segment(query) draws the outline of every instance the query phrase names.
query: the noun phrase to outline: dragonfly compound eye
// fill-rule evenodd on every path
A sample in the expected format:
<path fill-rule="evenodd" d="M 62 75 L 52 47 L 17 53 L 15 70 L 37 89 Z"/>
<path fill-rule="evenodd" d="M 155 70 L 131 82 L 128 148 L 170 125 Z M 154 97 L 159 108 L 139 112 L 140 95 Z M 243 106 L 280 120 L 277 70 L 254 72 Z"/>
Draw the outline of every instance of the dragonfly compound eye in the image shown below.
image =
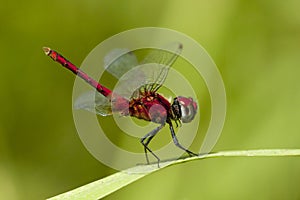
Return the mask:
<path fill-rule="evenodd" d="M 182 114 L 181 112 L 181 108 L 179 107 L 181 107 L 179 102 L 177 98 L 178 97 L 175 97 L 172 105 L 172 109 L 175 119 L 181 119 Z"/>
<path fill-rule="evenodd" d="M 194 118 L 197 112 L 197 103 L 193 101 L 193 99 L 192 98 L 188 98 L 180 96 L 177 98 L 179 102 L 181 110 L 181 120 L 183 123 L 187 123 L 191 122 Z"/>

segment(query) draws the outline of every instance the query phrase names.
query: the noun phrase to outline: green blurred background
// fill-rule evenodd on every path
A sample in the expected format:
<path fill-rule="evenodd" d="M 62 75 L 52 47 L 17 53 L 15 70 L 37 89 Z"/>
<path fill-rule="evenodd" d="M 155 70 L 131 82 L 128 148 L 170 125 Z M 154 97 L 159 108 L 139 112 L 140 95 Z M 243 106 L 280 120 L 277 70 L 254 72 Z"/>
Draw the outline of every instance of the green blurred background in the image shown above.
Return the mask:
<path fill-rule="evenodd" d="M 80 64 L 88 53 L 100 42 L 113 35 L 125 30 L 138 27 L 151 26 L 170 28 L 187 34 L 200 43 L 209 53 L 216 63 L 224 80 L 227 93 L 228 106 L 227 117 L 223 133 L 213 151 L 270 148 L 300 148 L 299 120 L 300 116 L 300 55 L 300 2 L 296 0 L 261 0 L 247 1 L 243 0 L 185 1 L 174 0 L 162 1 L 157 0 L 147 1 L 132 0 L 122 1 L 99 1 L 95 0 L 83 1 L 41 1 L 32 0 L 28 1 L 2 1 L 0 9 L 0 40 L 1 76 L 0 80 L 1 102 L 0 127 L 0 199 L 44 199 L 69 190 L 116 172 L 103 165 L 91 156 L 82 144 L 76 132 L 72 116 L 72 90 L 74 77 L 47 58 L 40 48 L 46 45 L 59 50 L 75 63 Z M 222 158 L 201 160 L 182 164 L 165 169 L 136 182 L 107 197 L 106 199 L 300 199 L 300 159 L 296 157 L 276 158 Z"/>

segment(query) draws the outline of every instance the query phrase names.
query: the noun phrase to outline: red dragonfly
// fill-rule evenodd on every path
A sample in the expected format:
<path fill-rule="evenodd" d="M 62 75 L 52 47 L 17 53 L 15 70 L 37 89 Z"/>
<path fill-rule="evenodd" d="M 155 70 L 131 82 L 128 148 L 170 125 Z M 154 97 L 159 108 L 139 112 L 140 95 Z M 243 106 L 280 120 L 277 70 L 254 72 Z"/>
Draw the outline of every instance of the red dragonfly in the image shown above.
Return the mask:
<path fill-rule="evenodd" d="M 142 62 L 138 63 L 136 58 L 133 52 L 127 52 L 112 62 L 105 62 L 109 64 L 105 68 L 108 72 L 120 80 L 122 90 L 116 91 L 112 91 L 96 81 L 57 52 L 47 47 L 43 48 L 45 54 L 84 80 L 98 91 L 93 91 L 94 99 L 87 97 L 92 95 L 88 93 L 83 95 L 75 102 L 77 108 L 88 110 L 102 116 L 110 115 L 113 113 L 118 113 L 122 116 L 130 116 L 159 124 L 159 126 L 142 137 L 140 141 L 144 148 L 147 163 L 149 164 L 148 151 L 157 159 L 159 165 L 160 159 L 148 146 L 150 142 L 154 137 L 167 123 L 169 127 L 174 144 L 178 147 L 186 152 L 190 156 L 197 156 L 197 154 L 182 146 L 178 141 L 173 127 L 172 120 L 178 127 L 178 124 L 191 122 L 195 117 L 197 110 L 197 104 L 193 99 L 180 96 L 174 98 L 172 104 L 164 97 L 157 92 L 164 82 L 167 76 L 169 69 L 176 60 L 182 50 L 182 44 L 177 43 L 171 47 L 174 52 L 158 49 L 153 50 L 146 56 Z M 123 49 L 115 49 L 104 58 L 109 61 L 109 57 L 125 50 Z M 128 89 L 128 87 L 137 88 L 128 93 L 121 91 Z M 137 66 L 144 66 L 143 68 Z"/>

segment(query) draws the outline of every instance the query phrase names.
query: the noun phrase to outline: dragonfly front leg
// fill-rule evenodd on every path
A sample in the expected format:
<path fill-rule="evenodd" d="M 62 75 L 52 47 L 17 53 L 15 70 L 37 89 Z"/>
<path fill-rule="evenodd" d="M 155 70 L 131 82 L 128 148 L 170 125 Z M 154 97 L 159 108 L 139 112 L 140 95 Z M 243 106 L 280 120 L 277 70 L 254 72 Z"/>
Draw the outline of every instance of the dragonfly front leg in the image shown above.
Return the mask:
<path fill-rule="evenodd" d="M 149 160 L 147 152 L 148 150 L 158 161 L 158 167 L 159 165 L 160 160 L 159 158 L 148 146 L 150 142 L 153 138 L 164 126 L 164 124 L 161 125 L 153 130 L 147 134 L 142 138 L 141 137 L 141 142 L 144 147 L 144 150 L 146 158 L 147 164 L 149 164 Z"/>
<path fill-rule="evenodd" d="M 199 155 L 185 148 L 179 143 L 177 138 L 173 127 L 171 122 L 169 122 L 169 125 L 173 141 L 175 145 L 189 154 L 189 156 L 197 156 Z"/>

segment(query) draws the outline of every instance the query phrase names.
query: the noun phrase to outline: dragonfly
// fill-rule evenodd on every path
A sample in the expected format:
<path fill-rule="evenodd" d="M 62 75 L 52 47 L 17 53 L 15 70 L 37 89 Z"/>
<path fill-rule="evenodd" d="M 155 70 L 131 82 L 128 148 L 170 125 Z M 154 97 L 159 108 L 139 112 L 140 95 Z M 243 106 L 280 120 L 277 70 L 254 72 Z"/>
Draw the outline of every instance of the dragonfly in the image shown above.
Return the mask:
<path fill-rule="evenodd" d="M 129 116 L 158 124 L 156 128 L 143 136 L 140 141 L 143 146 L 147 164 L 149 164 L 148 152 L 157 159 L 158 167 L 161 159 L 150 149 L 149 145 L 151 141 L 160 130 L 167 124 L 168 124 L 172 139 L 175 145 L 184 151 L 190 156 L 197 156 L 199 155 L 181 145 L 178 140 L 175 133 L 173 122 L 178 126 L 192 121 L 197 113 L 197 103 L 190 97 L 177 96 L 171 102 L 157 91 L 162 87 L 168 74 L 169 70 L 180 54 L 183 48 L 182 43 L 176 43 L 171 45 L 172 52 L 161 49 L 152 49 L 141 62 L 138 62 L 136 57 L 133 52 L 128 51 L 112 61 L 109 59 L 114 55 L 122 53 L 125 49 L 114 49 L 104 58 L 105 70 L 120 80 L 120 89 L 112 91 L 91 77 L 64 57 L 58 52 L 47 47 L 42 47 L 45 54 L 82 79 L 96 90 L 84 94 L 77 99 L 75 107 L 93 112 L 101 116 L 108 116 L 116 113 L 122 116 Z M 135 88 L 130 90 L 128 88 Z"/>

